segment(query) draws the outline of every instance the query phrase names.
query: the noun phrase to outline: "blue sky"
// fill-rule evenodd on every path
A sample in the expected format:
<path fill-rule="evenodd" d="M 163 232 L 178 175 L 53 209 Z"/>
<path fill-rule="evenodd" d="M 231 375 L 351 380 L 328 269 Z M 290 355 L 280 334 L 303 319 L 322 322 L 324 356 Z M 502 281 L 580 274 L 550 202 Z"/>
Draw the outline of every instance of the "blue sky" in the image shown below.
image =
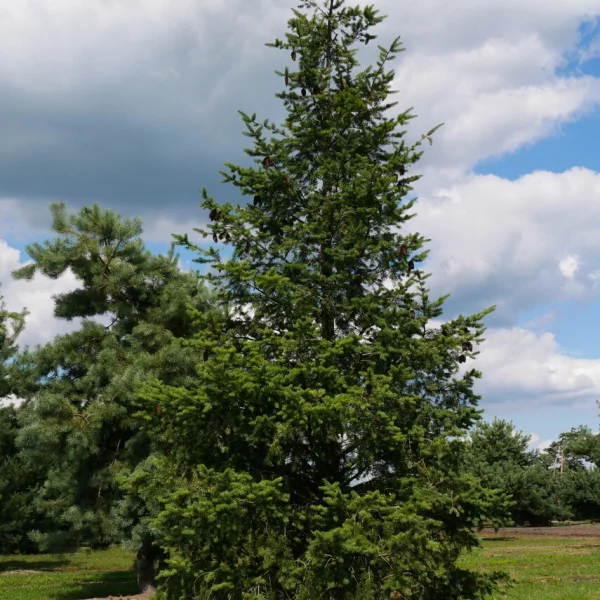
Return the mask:
<path fill-rule="evenodd" d="M 600 397 L 600 356 L 594 324 L 600 320 L 600 36 L 600 0 L 490 0 L 476 5 L 468 0 L 412 2 L 381 0 L 374 4 L 389 16 L 378 32 L 384 45 L 400 34 L 406 48 L 395 64 L 398 110 L 414 106 L 417 116 L 408 129 L 409 140 L 444 121 L 419 165 L 417 217 L 407 226 L 432 239 L 427 267 L 434 295 L 450 293 L 447 317 L 496 305 L 476 365 L 485 375 L 478 386 L 486 416 L 510 419 L 538 445 L 581 423 L 596 429 L 600 419 L 595 399 Z M 0 57 L 0 255 L 1 290 L 9 309 L 32 311 L 21 343 L 35 345 L 77 327 L 52 318 L 52 295 L 77 286 L 70 273 L 55 282 L 38 278 L 31 283 L 11 281 L 10 271 L 26 261 L 25 244 L 49 238 L 49 202 L 64 199 L 72 212 L 95 201 L 128 217 L 142 216 L 148 249 L 165 253 L 173 232 L 188 233 L 205 222 L 198 190 L 205 185 L 219 202 L 239 199 L 218 182 L 223 162 L 244 162 L 242 126 L 237 109 L 278 121 L 283 111 L 274 96 L 282 84 L 272 71 L 284 67 L 286 58 L 263 45 L 283 33 L 294 3 L 286 0 L 215 0 L 208 5 L 190 0 L 145 0 L 143 4 L 60 0 L 22 0 L 9 6 L 0 27 L 5 52 Z M 371 63 L 377 49 L 370 46 L 358 58 Z M 193 255 L 181 250 L 182 266 L 189 269 Z"/>
<path fill-rule="evenodd" d="M 562 172 L 574 167 L 584 167 L 600 173 L 600 154 L 599 150 L 600 130 L 600 113 L 597 108 L 590 114 L 570 123 L 562 125 L 556 135 L 538 141 L 534 144 L 498 158 L 485 160 L 475 166 L 474 172 L 478 174 L 494 174 L 510 180 L 515 180 L 530 172 L 547 170 L 555 172 Z M 523 311 L 519 316 L 519 325 L 524 325 L 545 314 L 556 311 L 560 313 L 560 317 L 553 325 L 551 330 L 562 350 L 568 354 L 582 358 L 598 358 L 600 351 L 596 337 L 590 329 L 590 323 L 600 323 L 600 300 L 594 299 L 589 301 L 570 300 L 565 302 L 555 301 L 528 311 Z M 576 57 L 571 56 L 571 61 L 557 72 L 566 75 L 587 75 L 600 78 L 600 58 L 596 57 L 582 64 L 577 61 Z M 578 27 L 583 37 L 577 46 L 577 50 L 589 50 L 591 44 L 598 43 L 600 31 L 597 24 L 593 28 L 589 23 Z"/>

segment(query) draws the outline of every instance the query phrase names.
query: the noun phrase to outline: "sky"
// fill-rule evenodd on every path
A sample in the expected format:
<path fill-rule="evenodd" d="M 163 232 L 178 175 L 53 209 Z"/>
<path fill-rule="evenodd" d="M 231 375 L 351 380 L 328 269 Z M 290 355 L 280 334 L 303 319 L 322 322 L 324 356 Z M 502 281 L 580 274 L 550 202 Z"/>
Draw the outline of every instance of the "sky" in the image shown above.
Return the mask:
<path fill-rule="evenodd" d="M 531 447 L 543 447 L 562 432 L 582 424 L 599 429 L 600 355 L 595 324 L 600 316 L 600 0 L 422 0 L 418 2 L 379 0 L 374 5 L 388 18 L 374 31 L 384 46 L 400 35 L 405 49 L 394 62 L 397 111 L 413 107 L 416 115 L 406 133 L 409 141 L 443 122 L 418 165 L 423 178 L 415 185 L 417 216 L 406 226 L 431 240 L 426 268 L 433 296 L 449 294 L 444 317 L 470 314 L 495 304 L 475 366 L 484 374 L 477 387 L 486 420 L 505 418 L 531 437 Z M 95 202 L 124 216 L 143 218 L 143 238 L 151 252 L 167 252 L 173 233 L 189 233 L 191 240 L 206 243 L 191 230 L 206 223 L 208 217 L 198 205 L 202 186 L 219 202 L 240 201 L 234 189 L 219 183 L 223 162 L 248 164 L 238 109 L 280 123 L 285 115 L 276 94 L 284 84 L 274 72 L 292 64 L 288 54 L 263 45 L 283 35 L 296 2 L 288 0 L 0 0 L 0 247 L 0 291 L 9 310 L 29 309 L 28 324 L 20 339 L 21 346 L 43 344 L 79 326 L 54 319 L 52 295 L 78 287 L 70 271 L 56 281 L 39 276 L 30 282 L 11 280 L 11 271 L 27 263 L 26 244 L 51 238 L 49 203 L 64 200 L 71 213 Z M 374 62 L 377 50 L 374 43 L 357 55 L 365 66 Z M 190 269 L 193 254 L 181 251 L 181 268 Z"/>

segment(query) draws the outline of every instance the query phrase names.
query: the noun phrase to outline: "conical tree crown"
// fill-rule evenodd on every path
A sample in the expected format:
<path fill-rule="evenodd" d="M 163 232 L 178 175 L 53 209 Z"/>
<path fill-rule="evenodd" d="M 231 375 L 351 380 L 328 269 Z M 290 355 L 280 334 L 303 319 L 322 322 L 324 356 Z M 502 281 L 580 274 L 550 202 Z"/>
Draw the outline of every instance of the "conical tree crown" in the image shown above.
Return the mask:
<path fill-rule="evenodd" d="M 254 147 L 245 151 L 261 166 L 257 168 L 226 164 L 230 171 L 222 175 L 254 200 L 248 206 L 233 208 L 230 204 L 218 205 L 205 194 L 204 208 L 209 209 L 214 239 L 231 243 L 235 249 L 233 260 L 222 265 L 217 251 L 208 252 L 208 260 L 214 262 L 221 276 L 211 277 L 235 303 L 251 303 L 258 317 L 264 317 L 279 330 L 290 330 L 298 320 L 307 318 L 319 326 L 322 338 L 330 340 L 353 333 L 361 334 L 394 311 L 396 321 L 413 328 L 417 309 L 408 290 L 422 276 L 414 270 L 427 254 L 421 251 L 424 239 L 417 235 L 403 236 L 396 228 L 407 219 L 414 200 L 407 199 L 412 183 L 420 177 L 410 174 L 421 153 L 416 150 L 424 138 L 408 148 L 403 140 L 405 132 L 397 130 L 412 118 L 409 110 L 392 117 L 385 114 L 397 103 L 389 101 L 394 73 L 386 68 L 402 48 L 398 39 L 388 49 L 381 47 L 378 64 L 357 73 L 356 46 L 376 38 L 368 31 L 382 19 L 373 8 L 347 8 L 337 0 L 322 8 L 311 2 L 304 4 L 316 8 L 312 19 L 296 10 L 285 42 L 278 40 L 269 45 L 287 52 L 289 65 L 279 73 L 286 89 L 277 96 L 282 99 L 288 116 L 281 128 L 241 113 Z M 384 288 L 386 282 L 398 283 L 393 289 Z M 430 306 L 427 316 L 432 316 L 436 308 Z"/>
<path fill-rule="evenodd" d="M 138 392 L 148 406 L 148 428 L 154 438 L 170 445 L 171 455 L 155 464 L 156 472 L 146 490 L 147 500 L 163 507 L 154 524 L 172 558 L 166 597 L 274 598 L 362 600 L 378 598 L 478 598 L 490 590 L 490 578 L 460 570 L 455 564 L 461 550 L 478 544 L 472 528 L 491 514 L 492 498 L 460 471 L 461 437 L 477 417 L 473 369 L 456 378 L 460 364 L 475 356 L 485 312 L 436 326 L 444 299 L 430 301 L 420 264 L 426 256 L 423 237 L 401 232 L 415 199 L 408 199 L 420 145 L 434 130 L 409 147 L 400 128 L 412 117 L 408 112 L 390 116 L 393 72 L 386 67 L 401 49 L 398 39 L 383 49 L 375 67 L 357 71 L 356 48 L 376 38 L 370 30 L 382 20 L 373 8 L 349 8 L 340 0 L 301 3 L 311 16 L 295 10 L 286 39 L 269 45 L 286 52 L 288 64 L 278 73 L 286 89 L 279 94 L 288 116 L 280 127 L 241 113 L 254 146 L 246 151 L 257 164 L 248 168 L 229 163 L 223 177 L 252 199 L 247 205 L 218 203 L 203 190 L 204 203 L 212 223 L 208 230 L 196 230 L 234 247 L 231 259 L 222 261 L 218 248 L 201 249 L 184 236 L 174 236 L 214 269 L 207 277 L 225 301 L 238 308 L 237 318 L 220 329 L 211 326 L 201 314 L 194 317 L 199 331 L 195 344 L 205 353 L 195 384 L 185 390 L 156 382 L 143 384 Z M 151 411 L 157 400 L 163 409 L 159 416 Z"/>
<path fill-rule="evenodd" d="M 173 237 L 204 255 L 196 261 L 211 263 L 216 272 L 206 275 L 226 301 L 240 308 L 236 327 L 225 336 L 245 357 L 255 352 L 284 366 L 297 389 L 316 388 L 319 401 L 331 405 L 335 434 L 328 422 L 322 435 L 355 440 L 351 443 L 332 442 L 327 461 L 340 465 L 331 472 L 350 483 L 377 464 L 379 439 L 363 459 L 357 449 L 373 443 L 363 436 L 366 412 L 371 414 L 370 399 L 379 386 L 383 395 L 393 395 L 392 405 L 384 405 L 385 420 L 403 420 L 402 429 L 413 417 L 428 429 L 433 400 L 453 411 L 475 400 L 469 386 L 476 372 L 468 372 L 464 383 L 448 381 L 473 352 L 473 342 L 480 339 L 482 314 L 447 324 L 443 330 L 432 326 L 431 320 L 440 315 L 443 298 L 431 302 L 424 284 L 427 277 L 417 266 L 427 255 L 422 249 L 425 240 L 417 234 L 403 235 L 401 227 L 415 201 L 406 197 L 418 175 L 409 175 L 421 154 L 417 148 L 433 131 L 408 148 L 400 129 L 411 117 L 408 111 L 390 117 L 393 72 L 386 67 L 401 49 L 398 39 L 388 48 L 381 47 L 377 65 L 357 72 L 356 47 L 376 38 L 369 30 L 383 20 L 372 7 L 350 9 L 340 0 L 328 0 L 323 6 L 307 1 L 302 6 L 315 9 L 311 17 L 294 10 L 286 40 L 267 45 L 286 51 L 289 63 L 279 74 L 287 88 L 279 95 L 288 113 L 281 128 L 241 113 L 254 146 L 246 151 L 259 166 L 245 168 L 229 163 L 223 177 L 253 199 L 248 205 L 217 204 L 203 189 L 203 206 L 210 211 L 212 238 L 232 244 L 234 257 L 223 262 L 217 249 L 202 250 L 189 242 L 187 235 Z M 295 426 L 289 433 L 290 455 L 296 456 L 299 440 Z M 222 344 L 203 330 L 207 352 Z M 474 414 L 468 409 L 458 420 L 455 425 L 463 427 Z M 358 405 L 341 396 L 346 393 L 363 398 Z M 302 461 L 319 462 L 315 454 L 302 455 Z M 397 413 L 398 403 L 416 405 Z"/>

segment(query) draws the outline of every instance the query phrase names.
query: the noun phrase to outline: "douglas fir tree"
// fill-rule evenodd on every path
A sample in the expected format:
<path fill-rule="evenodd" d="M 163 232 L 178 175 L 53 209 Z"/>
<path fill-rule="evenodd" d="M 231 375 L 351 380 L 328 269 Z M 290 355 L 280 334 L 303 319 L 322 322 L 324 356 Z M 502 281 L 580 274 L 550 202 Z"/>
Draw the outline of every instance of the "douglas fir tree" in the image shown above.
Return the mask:
<path fill-rule="evenodd" d="M 175 238 L 205 255 L 197 260 L 211 264 L 215 274 L 207 275 L 224 300 L 239 309 L 233 326 L 216 331 L 198 314 L 196 344 L 206 356 L 193 386 L 173 387 L 156 381 L 140 386 L 139 395 L 147 404 L 147 428 L 165 451 L 146 484 L 145 495 L 158 514 L 153 526 L 169 556 L 159 596 L 165 598 L 348 600 L 481 598 L 487 595 L 499 578 L 457 568 L 458 554 L 478 544 L 473 529 L 497 510 L 497 496 L 480 488 L 473 477 L 459 472 L 463 433 L 479 417 L 472 385 L 478 371 L 468 370 L 458 377 L 459 365 L 475 358 L 474 344 L 481 341 L 483 312 L 433 328 L 432 320 L 440 317 L 443 299 L 430 301 L 419 265 L 425 258 L 422 236 L 401 234 L 414 200 L 407 201 L 422 140 L 407 147 L 399 130 L 411 117 L 408 112 L 389 117 L 392 71 L 385 68 L 401 49 L 398 39 L 383 49 L 376 66 L 357 73 L 356 47 L 375 39 L 370 29 L 382 20 L 372 7 L 350 8 L 341 0 L 328 0 L 323 4 L 305 0 L 289 22 L 288 38 L 268 45 L 284 51 L 289 64 L 280 74 L 287 119 L 280 127 L 241 113 L 254 147 L 246 151 L 257 164 L 251 168 L 228 164 L 223 177 L 252 199 L 246 206 L 218 203 L 202 191 L 213 240 L 233 247 L 233 258 L 224 262 L 217 249 L 201 250 L 182 235 Z"/>

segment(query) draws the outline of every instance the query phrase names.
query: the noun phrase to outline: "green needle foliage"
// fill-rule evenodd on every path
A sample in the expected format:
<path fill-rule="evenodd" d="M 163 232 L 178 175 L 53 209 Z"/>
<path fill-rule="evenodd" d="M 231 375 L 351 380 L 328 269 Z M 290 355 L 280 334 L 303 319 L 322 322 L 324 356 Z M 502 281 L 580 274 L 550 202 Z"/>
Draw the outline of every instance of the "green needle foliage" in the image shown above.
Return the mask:
<path fill-rule="evenodd" d="M 32 527 L 40 526 L 41 522 L 33 507 L 33 502 L 38 485 L 41 481 L 41 474 L 35 464 L 28 468 L 20 459 L 16 442 L 19 430 L 18 416 L 20 408 L 13 405 L 0 406 L 0 554 L 34 551 L 35 547 L 27 535 Z M 18 353 L 17 339 L 24 328 L 27 311 L 17 313 L 5 310 L 4 300 L 0 297 L 0 402 L 5 401 L 14 391 L 11 380 L 8 376 L 8 362 Z"/>
<path fill-rule="evenodd" d="M 5 304 L 2 296 L 0 296 L 0 401 L 13 393 L 7 373 L 7 363 L 14 357 L 18 350 L 17 340 L 24 327 L 27 314 L 26 310 L 19 313 L 6 310 Z"/>
<path fill-rule="evenodd" d="M 141 220 L 120 219 L 119 215 L 96 206 L 82 208 L 78 214 L 68 215 L 63 202 L 51 205 L 55 239 L 26 247 L 33 262 L 12 273 L 16 279 L 31 279 L 36 272 L 55 279 L 70 268 L 80 284 L 75 290 L 55 296 L 55 316 L 69 321 L 82 317 L 80 329 L 57 337 L 51 343 L 21 352 L 7 370 L 16 394 L 26 401 L 19 419 L 21 427 L 16 440 L 22 462 L 43 469 L 43 483 L 35 503 L 37 513 L 48 518 L 46 529 L 30 532 L 41 550 L 61 550 L 85 543 L 101 547 L 128 537 L 141 546 L 148 536 L 141 527 L 146 509 L 120 486 L 124 478 L 149 455 L 153 443 L 135 418 L 135 382 L 150 376 L 178 386 L 193 378 L 199 356 L 196 350 L 177 341 L 190 336 L 192 329 L 187 313 L 188 305 L 207 313 L 213 300 L 196 273 L 182 273 L 178 267 L 176 255 L 154 256 L 143 247 Z M 93 318 L 107 315 L 111 322 L 106 326 Z"/>
<path fill-rule="evenodd" d="M 436 326 L 445 298 L 431 300 L 425 284 L 428 276 L 418 267 L 427 255 L 421 235 L 401 233 L 415 200 L 408 198 L 421 143 L 435 131 L 407 146 L 402 128 L 412 117 L 408 111 L 390 117 L 393 72 L 386 67 L 402 49 L 398 39 L 381 51 L 376 65 L 358 72 L 357 47 L 376 38 L 370 30 L 384 19 L 372 7 L 350 8 L 341 0 L 328 0 L 322 5 L 306 0 L 290 21 L 286 39 L 269 45 L 285 52 L 289 64 L 279 73 L 286 88 L 279 94 L 288 116 L 280 127 L 241 113 L 253 146 L 245 152 L 258 164 L 247 167 L 229 164 L 223 178 L 253 200 L 247 205 L 219 204 L 203 190 L 203 205 L 213 223 L 204 233 L 233 247 L 233 257 L 225 262 L 216 248 L 204 250 L 190 243 L 187 236 L 173 236 L 182 244 L 197 251 L 214 272 L 207 276 L 224 302 L 236 307 L 235 319 L 226 327 L 214 328 L 202 314 L 193 315 L 199 332 L 193 343 L 204 355 L 193 386 L 170 386 L 157 380 L 139 386 L 149 433 L 164 450 L 139 481 L 147 502 L 160 511 L 152 526 L 169 556 L 159 598 L 346 600 L 483 598 L 501 577 L 460 569 L 455 562 L 462 551 L 479 545 L 473 528 L 504 510 L 500 496 L 482 489 L 474 476 L 461 473 L 462 435 L 480 417 L 472 387 L 479 372 L 459 366 L 473 359 L 484 329 L 481 319 L 493 309 Z"/>

